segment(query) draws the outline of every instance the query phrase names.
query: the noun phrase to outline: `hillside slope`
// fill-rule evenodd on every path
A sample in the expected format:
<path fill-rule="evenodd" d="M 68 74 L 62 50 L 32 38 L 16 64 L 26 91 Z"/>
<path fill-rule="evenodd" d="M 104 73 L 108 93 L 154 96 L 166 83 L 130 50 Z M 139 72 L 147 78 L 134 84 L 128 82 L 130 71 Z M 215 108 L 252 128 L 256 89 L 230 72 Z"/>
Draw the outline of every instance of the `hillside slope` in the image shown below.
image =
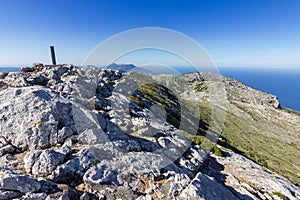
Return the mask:
<path fill-rule="evenodd" d="M 300 199 L 300 187 L 290 182 L 299 183 L 299 115 L 286 110 L 281 109 L 276 97 L 250 88 L 237 81 L 214 74 L 204 73 L 188 74 L 183 76 L 163 75 L 144 75 L 134 72 L 122 73 L 117 70 L 100 69 L 89 67 L 78 68 L 72 65 L 64 65 L 50 66 L 37 65 L 23 69 L 23 73 L 0 73 L 0 199 L 173 199 Z M 216 147 L 213 142 L 219 142 Z"/>

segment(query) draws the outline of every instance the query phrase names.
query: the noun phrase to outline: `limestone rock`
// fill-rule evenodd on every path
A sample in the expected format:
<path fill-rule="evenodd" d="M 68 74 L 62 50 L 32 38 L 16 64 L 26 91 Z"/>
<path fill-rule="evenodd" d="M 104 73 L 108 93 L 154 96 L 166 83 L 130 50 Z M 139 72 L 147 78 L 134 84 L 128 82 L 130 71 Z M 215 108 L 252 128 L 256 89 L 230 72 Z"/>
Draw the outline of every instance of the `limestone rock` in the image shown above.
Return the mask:
<path fill-rule="evenodd" d="M 2 104 L 0 108 L 1 111 L 0 116 L 1 122 L 0 120 L 2 136 L 8 141 L 10 141 L 13 146 L 23 150 L 34 149 L 43 149 L 47 147 L 55 145 L 58 141 L 57 134 L 58 131 L 65 126 L 67 127 L 74 128 L 74 123 L 70 114 L 71 105 L 66 102 L 65 100 L 59 101 L 60 98 L 55 95 L 50 91 L 46 89 L 38 87 L 31 88 L 25 88 L 19 89 L 11 88 L 0 92 L 0 101 Z M 70 133 L 65 134 L 62 130 L 59 140 L 65 139 Z"/>
<path fill-rule="evenodd" d="M 4 79 L 9 73 L 5 72 L 0 72 L 0 79 Z"/>
<path fill-rule="evenodd" d="M 0 200 L 3 200 L 14 199 L 22 196 L 22 193 L 17 191 L 12 191 L 0 190 Z"/>
<path fill-rule="evenodd" d="M 228 152 L 226 157 L 214 157 L 207 168 L 206 173 L 211 175 L 220 180 L 220 177 L 224 176 L 228 176 L 231 178 L 226 179 L 225 185 L 233 188 L 237 191 L 242 194 L 250 193 L 249 196 L 263 196 L 274 193 L 278 192 L 286 197 L 290 199 L 300 199 L 300 188 L 296 186 L 289 181 L 285 178 L 270 171 L 271 170 L 266 169 L 250 160 L 242 156 L 232 152 Z M 212 171 L 216 168 L 212 166 L 220 165 L 224 168 L 220 174 Z"/>
<path fill-rule="evenodd" d="M 120 184 L 117 179 L 117 175 L 119 172 L 120 174 L 119 169 L 115 168 L 109 163 L 101 163 L 103 164 L 99 164 L 89 169 L 84 175 L 83 179 L 84 181 L 93 185 L 94 184 L 110 184 L 114 183 L 118 185 L 120 185 Z"/>
<path fill-rule="evenodd" d="M 72 185 L 81 180 L 86 170 L 88 170 L 90 166 L 94 165 L 97 161 L 97 158 L 95 158 L 92 147 L 91 149 L 85 149 L 80 152 L 79 153 L 80 156 L 72 159 L 63 164 L 58 166 L 52 173 L 50 177 L 53 181 L 60 183 L 68 183 Z"/>
<path fill-rule="evenodd" d="M 54 150 L 46 150 L 38 151 L 40 150 L 35 150 L 35 151 L 27 153 L 27 154 L 24 158 L 25 168 L 28 173 L 31 173 L 35 175 L 49 175 L 55 170 L 57 166 L 63 163 L 66 156 L 67 155 L 62 153 Z"/>
<path fill-rule="evenodd" d="M 207 176 L 207 175 L 200 173 L 197 174 L 197 175 L 188 186 L 188 187 L 184 189 L 180 196 L 183 199 L 192 200 L 201 199 L 205 200 L 206 199 L 210 199 L 221 200 L 225 199 L 236 200 L 238 199 L 235 195 L 231 193 L 231 191 L 224 186 L 218 183 L 212 178 Z"/>
<path fill-rule="evenodd" d="M 37 181 L 35 179 L 31 178 L 28 176 L 11 171 L 6 169 L 0 168 L 0 190 L 15 191 L 21 192 L 22 193 L 35 192 L 39 190 L 41 186 L 41 184 Z"/>
<path fill-rule="evenodd" d="M 47 196 L 47 194 L 43 193 L 28 193 L 26 194 L 20 198 L 16 199 L 17 200 L 45 200 Z"/>

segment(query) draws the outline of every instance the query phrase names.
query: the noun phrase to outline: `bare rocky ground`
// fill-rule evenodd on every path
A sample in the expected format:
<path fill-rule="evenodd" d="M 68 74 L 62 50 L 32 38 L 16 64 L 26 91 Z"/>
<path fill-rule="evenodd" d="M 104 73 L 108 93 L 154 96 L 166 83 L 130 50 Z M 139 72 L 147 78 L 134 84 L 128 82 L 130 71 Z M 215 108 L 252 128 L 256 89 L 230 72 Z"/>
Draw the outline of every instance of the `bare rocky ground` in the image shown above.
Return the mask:
<path fill-rule="evenodd" d="M 176 127 L 166 121 L 162 110 L 147 101 L 140 102 L 128 95 L 138 88 L 124 74 L 116 70 L 107 70 L 88 67 L 80 68 L 70 65 L 45 66 L 38 64 L 25 69 L 20 73 L 0 73 L 0 199 L 56 199 L 67 200 L 80 199 L 84 200 L 95 199 L 136 199 L 140 200 L 161 199 L 261 199 L 300 199 L 300 188 L 283 177 L 226 148 L 219 147 L 223 153 L 222 157 L 206 153 L 199 146 L 182 136 Z M 274 109 L 280 107 L 276 97 L 249 89 L 245 90 L 262 106 L 259 112 L 264 113 L 265 104 Z M 229 98 L 241 101 L 232 94 Z M 237 87 L 247 87 L 238 82 Z M 245 94 L 244 102 L 249 100 Z M 230 84 L 235 80 L 226 80 Z M 186 97 L 191 96 L 183 93 Z"/>

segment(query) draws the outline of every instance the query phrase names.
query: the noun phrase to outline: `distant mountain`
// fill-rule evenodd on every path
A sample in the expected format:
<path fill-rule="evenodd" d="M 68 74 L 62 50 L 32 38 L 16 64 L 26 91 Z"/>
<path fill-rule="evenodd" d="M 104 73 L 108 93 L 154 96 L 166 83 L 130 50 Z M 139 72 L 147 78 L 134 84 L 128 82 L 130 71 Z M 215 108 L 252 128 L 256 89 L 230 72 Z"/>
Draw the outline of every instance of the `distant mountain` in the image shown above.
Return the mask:
<path fill-rule="evenodd" d="M 137 72 L 144 74 L 149 74 L 147 75 L 153 74 L 157 74 L 149 70 L 142 68 L 134 66 L 136 65 L 130 64 L 119 64 L 113 63 L 106 67 L 107 69 L 118 70 L 121 72 L 128 72 L 132 71 Z"/>
<path fill-rule="evenodd" d="M 119 64 L 113 63 L 106 67 L 107 69 L 118 70 L 122 72 L 132 71 L 133 69 L 137 68 L 137 67 L 131 64 Z"/>

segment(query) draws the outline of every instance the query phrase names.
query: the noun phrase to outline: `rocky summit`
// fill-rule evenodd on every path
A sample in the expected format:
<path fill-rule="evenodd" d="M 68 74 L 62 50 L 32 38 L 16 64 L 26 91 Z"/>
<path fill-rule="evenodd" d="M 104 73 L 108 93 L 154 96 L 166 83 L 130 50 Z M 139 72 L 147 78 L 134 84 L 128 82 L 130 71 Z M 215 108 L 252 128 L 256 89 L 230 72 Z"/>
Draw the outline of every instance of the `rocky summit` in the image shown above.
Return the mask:
<path fill-rule="evenodd" d="M 300 177 L 300 115 L 292 110 L 282 108 L 276 96 L 256 90 L 235 80 L 211 73 L 195 73 L 183 75 L 147 75 L 134 72 L 67 65 L 51 65 L 35 64 L 17 73 L 0 73 L 0 199 L 68 200 L 117 199 L 157 200 L 162 199 L 192 200 L 197 199 L 219 200 L 248 199 L 300 199 L 299 181 Z"/>

